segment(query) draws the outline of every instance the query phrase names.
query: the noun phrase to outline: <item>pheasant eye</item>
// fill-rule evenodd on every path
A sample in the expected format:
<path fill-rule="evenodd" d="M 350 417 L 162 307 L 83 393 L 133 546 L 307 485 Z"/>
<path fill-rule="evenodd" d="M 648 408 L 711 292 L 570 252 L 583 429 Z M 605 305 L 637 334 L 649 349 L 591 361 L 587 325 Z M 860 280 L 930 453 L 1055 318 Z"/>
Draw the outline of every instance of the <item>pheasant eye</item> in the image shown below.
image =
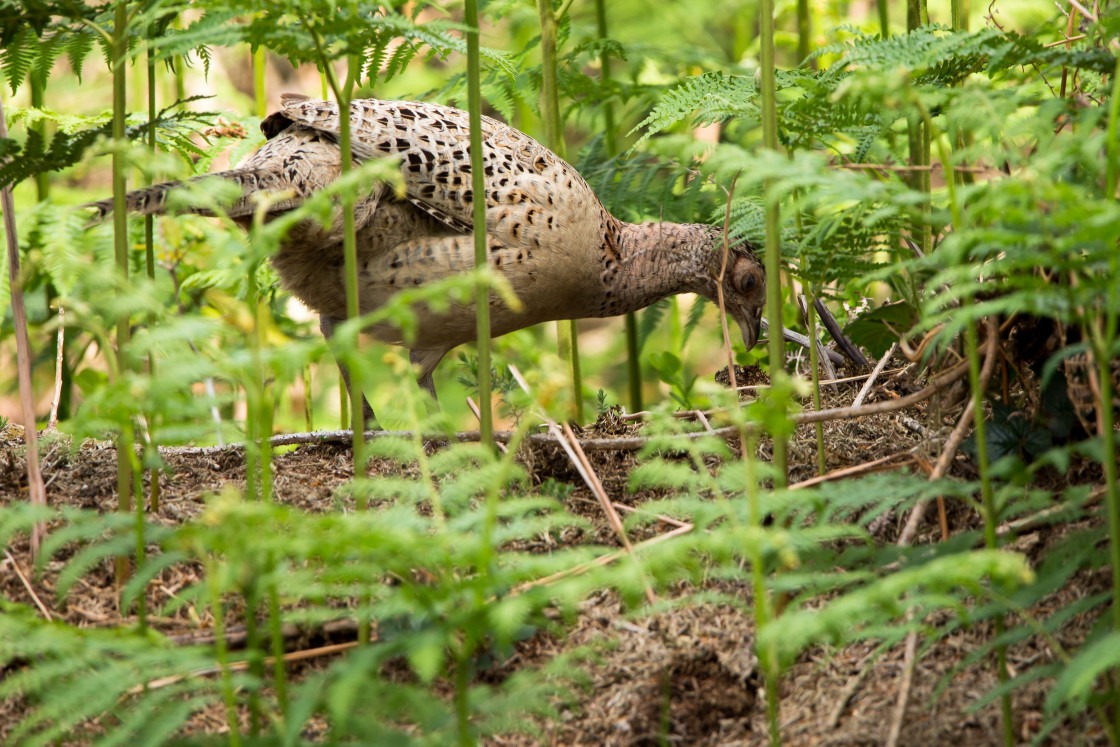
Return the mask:
<path fill-rule="evenodd" d="M 749 273 L 740 280 L 740 284 L 742 292 L 747 292 L 753 289 L 757 284 L 757 278 L 753 273 Z"/>

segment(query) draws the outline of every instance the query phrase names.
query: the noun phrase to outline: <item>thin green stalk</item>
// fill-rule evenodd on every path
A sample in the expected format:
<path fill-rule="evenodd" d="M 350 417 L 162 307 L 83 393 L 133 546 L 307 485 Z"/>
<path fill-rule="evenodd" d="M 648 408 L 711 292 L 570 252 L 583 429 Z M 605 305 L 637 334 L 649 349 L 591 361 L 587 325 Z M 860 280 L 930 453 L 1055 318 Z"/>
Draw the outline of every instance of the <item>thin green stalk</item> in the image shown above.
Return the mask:
<path fill-rule="evenodd" d="M 632 412 L 638 412 L 643 409 L 642 394 L 642 382 L 637 317 L 635 312 L 628 312 L 625 316 L 625 330 L 627 354 L 627 371 L 629 399 Z M 617 154 L 617 134 L 613 103 L 608 99 L 603 103 L 604 125 L 604 137 L 606 154 L 612 157 Z M 604 49 L 600 56 L 600 79 L 603 88 L 609 90 L 612 84 L 611 61 L 609 53 Z M 596 0 L 598 35 L 601 41 L 609 38 L 605 0 Z"/>
<path fill-rule="evenodd" d="M 797 24 L 798 30 L 797 65 L 804 64 L 811 51 L 811 18 L 809 6 L 809 0 L 797 0 Z M 815 62 L 811 67 L 815 69 Z"/>
<path fill-rule="evenodd" d="M 114 202 L 113 217 L 115 265 L 124 282 L 128 280 L 128 231 L 125 201 L 126 195 L 125 156 L 121 149 L 125 146 L 126 85 L 127 28 L 128 24 L 127 0 L 117 0 L 114 11 L 114 26 L 112 36 L 112 75 L 113 109 L 112 135 L 116 146 L 112 158 L 112 182 Z M 131 467 L 128 456 L 121 447 L 125 437 L 118 437 L 117 469 L 118 511 L 131 512 Z M 127 350 L 130 337 L 130 321 L 127 313 L 122 313 L 116 321 L 117 343 L 117 364 L 121 376 L 126 376 L 129 369 Z M 117 557 L 115 578 L 119 587 L 129 576 L 128 558 Z"/>
<path fill-rule="evenodd" d="M 480 60 L 479 41 L 480 33 L 476 0 L 466 0 L 464 22 L 467 27 L 467 76 L 472 194 L 474 253 L 474 264 L 477 270 L 488 266 L 486 210 L 486 200 L 481 198 L 486 194 L 481 126 Z M 476 319 L 477 333 L 480 439 L 486 448 L 493 450 L 491 360 L 490 351 L 491 331 L 489 301 L 489 289 L 487 281 L 480 275 L 476 285 Z"/>
<path fill-rule="evenodd" d="M 257 116 L 263 119 L 267 116 L 267 102 L 265 84 L 266 60 L 266 49 L 261 45 L 252 55 L 252 61 L 254 77 L 254 93 L 256 112 Z"/>
<path fill-rule="evenodd" d="M 559 13 L 553 9 L 552 0 L 537 0 L 538 15 L 540 20 L 542 66 L 541 111 L 545 133 L 546 145 L 561 158 L 565 158 L 565 147 L 559 103 L 557 47 Z M 578 347 L 578 329 L 576 320 L 557 321 L 558 348 L 562 359 L 569 360 L 571 368 L 576 419 L 583 422 L 583 392 Z M 561 8 L 561 13 L 566 9 L 566 5 Z"/>
<path fill-rule="evenodd" d="M 210 594 L 215 642 L 215 653 L 221 677 L 221 688 L 226 707 L 227 724 L 229 729 L 228 740 L 231 747 L 239 747 L 241 743 L 236 698 L 234 690 L 224 627 L 224 614 L 218 577 L 219 571 L 212 557 L 207 563 L 206 572 Z"/>
<path fill-rule="evenodd" d="M 966 324 L 966 347 L 969 363 L 970 388 L 972 401 L 977 458 L 981 481 L 982 510 L 984 522 L 985 544 L 990 549 L 998 549 L 999 545 L 997 531 L 998 517 L 991 481 L 983 411 L 982 406 L 984 393 L 981 389 L 981 368 L 975 324 Z M 1004 742 L 1010 747 L 1016 743 L 1010 692 L 1005 692 L 1001 697 L 1001 708 Z M 963 216 L 954 179 L 946 179 L 952 227 L 955 232 L 963 229 Z M 920 115 L 928 143 L 936 130 L 930 113 L 915 94 L 913 102 Z M 997 676 L 1002 686 L 1008 679 L 1006 645 L 1000 644 L 996 646 L 997 662 Z M 944 173 L 950 173 L 951 163 L 944 137 L 937 136 L 936 141 Z M 1004 619 L 997 616 L 994 621 L 995 638 L 1000 639 L 1005 631 Z M 972 300 L 967 298 L 962 305 L 962 312 L 966 312 Z M 997 334 L 995 325 L 989 325 L 989 335 Z"/>
<path fill-rule="evenodd" d="M 253 369 L 253 373 L 245 383 L 246 411 L 246 433 L 245 460 L 246 496 L 255 501 L 260 498 L 260 471 L 261 451 L 264 439 L 261 427 L 261 400 L 264 384 L 261 362 L 261 348 L 262 340 L 258 327 L 258 316 L 256 312 L 258 293 L 256 280 L 258 263 L 253 261 L 250 265 L 247 280 L 247 296 L 252 315 L 254 329 L 249 338 L 249 343 Z"/>
<path fill-rule="evenodd" d="M 459 738 L 459 744 L 463 747 L 472 747 L 476 743 L 471 729 L 470 718 L 469 689 L 469 673 L 471 653 L 469 649 L 469 637 L 464 641 L 455 661 L 455 690 L 454 699 Z"/>
<path fill-rule="evenodd" d="M 1098 367 L 1099 386 L 1101 394 L 1101 431 L 1106 491 L 1105 501 L 1110 540 L 1110 559 L 1112 567 L 1112 606 L 1114 630 L 1120 631 L 1120 489 L 1118 485 L 1116 444 L 1111 361 L 1112 342 L 1115 338 L 1116 316 L 1110 318 L 1111 334 L 1102 335 L 1094 323 L 1090 325 L 1094 354 Z M 1110 684 L 1113 697 L 1113 733 L 1120 735 L 1120 688 L 1115 677 Z"/>
<path fill-rule="evenodd" d="M 304 19 L 305 28 L 314 39 L 319 54 L 321 71 L 334 94 L 338 104 L 339 114 L 340 178 L 345 178 L 352 169 L 352 160 L 350 103 L 359 68 L 357 59 L 352 56 L 348 59 L 346 80 L 341 85 L 330 64 L 331 59 L 325 49 L 321 35 L 311 27 L 308 20 Z M 347 317 L 352 320 L 360 316 L 356 243 L 356 228 L 354 212 L 355 194 L 347 189 L 341 195 L 341 211 L 343 223 L 343 243 Z M 360 372 L 352 368 L 350 392 L 354 466 L 355 477 L 364 476 L 368 460 L 365 438 L 364 404 Z M 359 338 L 356 332 L 352 343 L 357 347 Z"/>
<path fill-rule="evenodd" d="M 881 36 L 884 40 L 889 38 L 890 34 L 889 27 L 889 9 L 888 0 L 877 0 L 877 4 L 880 26 L 880 32 Z"/>
<path fill-rule="evenodd" d="M 1118 176 L 1120 172 L 1120 143 L 1118 143 L 1118 129 L 1120 129 L 1120 57 L 1118 57 L 1112 80 L 1112 89 L 1109 104 L 1109 110 L 1107 133 L 1107 154 L 1106 187 L 1105 195 L 1110 199 L 1115 198 Z"/>
<path fill-rule="evenodd" d="M 809 347 L 810 359 L 812 394 L 814 410 L 821 411 L 821 399 L 819 365 L 819 354 L 817 348 L 817 338 L 815 312 L 814 307 L 817 296 L 817 288 L 815 284 L 810 284 L 810 292 L 806 306 L 808 333 L 811 343 Z M 817 422 L 815 426 L 816 430 L 818 474 L 823 476 L 826 471 L 825 444 L 824 437 L 823 422 Z"/>
<path fill-rule="evenodd" d="M 132 490 L 137 499 L 134 515 L 135 522 L 134 526 L 135 540 L 134 555 L 138 568 L 146 555 L 144 511 L 143 501 L 140 497 L 143 493 L 142 477 L 143 473 L 142 466 L 136 454 L 134 442 L 129 432 L 129 427 L 124 427 L 120 440 L 120 446 L 128 457 L 130 464 L 130 473 L 133 477 Z M 143 633 L 147 630 L 146 599 L 143 589 L 137 596 L 137 617 L 139 631 Z M 126 612 L 121 610 L 122 616 Z"/>
<path fill-rule="evenodd" d="M 980 476 L 985 543 L 989 549 L 998 549 L 999 544 L 997 532 L 998 518 L 990 476 L 990 466 L 986 440 L 983 407 L 983 393 L 980 388 L 980 362 L 975 324 L 966 324 L 966 347 L 969 360 L 969 376 L 974 418 L 974 428 L 977 458 Z M 1001 699 L 1001 709 L 1004 743 L 1009 747 L 1016 743 L 1010 694 L 1005 692 Z M 1006 645 L 996 645 L 997 665 L 997 674 L 1001 687 L 1009 680 Z M 994 619 L 994 632 L 997 639 L 1002 637 L 1005 628 L 1002 616 Z"/>
<path fill-rule="evenodd" d="M 270 573 L 268 580 L 268 607 L 271 650 L 273 661 L 273 682 L 281 720 L 286 720 L 289 709 L 286 664 L 283 658 L 284 652 L 283 623 L 281 615 L 279 591 L 276 578 L 277 574 L 275 559 L 270 557 L 269 562 Z M 283 723 L 277 733 L 284 733 Z"/>
<path fill-rule="evenodd" d="M 765 531 L 762 525 L 763 518 L 759 498 L 759 491 L 754 458 L 757 447 L 757 438 L 740 422 L 739 427 L 747 485 L 748 517 L 751 530 L 758 535 L 757 541 L 749 543 L 748 556 L 752 568 L 753 602 L 756 625 L 756 655 L 763 673 L 765 683 L 770 743 L 776 746 L 781 744 L 779 684 L 780 678 L 780 663 L 772 646 L 764 647 L 758 644 L 759 634 L 771 621 L 771 610 L 769 594 L 766 584 L 765 562 L 761 548 L 761 534 Z"/>
<path fill-rule="evenodd" d="M 311 366 L 308 364 L 303 367 L 301 374 L 304 387 L 304 411 L 306 431 L 311 432 L 315 431 L 313 426 L 314 420 L 312 390 Z"/>
<path fill-rule="evenodd" d="M 149 45 L 146 56 L 148 119 L 146 143 L 150 153 L 154 155 L 156 150 L 156 130 L 155 121 L 157 116 L 156 85 L 156 64 L 154 51 Z M 144 218 L 145 240 L 145 257 L 146 273 L 149 281 L 155 281 L 154 232 L 154 216 L 148 215 Z M 160 506 L 160 484 L 159 469 L 153 467 L 149 473 L 150 482 L 149 499 L 151 512 L 158 514 Z M 154 376 L 156 371 L 156 355 L 153 351 L 148 357 L 148 371 L 150 376 Z M 148 325 L 156 323 L 154 311 L 148 318 Z"/>
<path fill-rule="evenodd" d="M 781 248 L 779 203 L 772 195 L 772 181 L 764 186 L 766 195 L 765 232 L 765 263 L 767 275 L 767 306 L 769 326 L 769 354 L 772 382 L 779 391 L 785 388 L 776 385 L 786 376 L 782 316 L 780 257 Z M 761 85 L 763 142 L 765 147 L 778 151 L 775 69 L 774 25 L 774 0 L 760 0 Z M 779 488 L 786 484 L 788 459 L 787 440 L 784 435 L 775 435 L 773 439 L 773 459 L 776 470 L 775 483 Z"/>
<path fill-rule="evenodd" d="M 29 77 L 31 105 L 34 109 L 44 109 L 44 84 L 33 72 Z M 44 170 L 37 173 L 34 177 L 37 190 L 37 199 L 41 202 L 48 198 L 50 190 L 49 172 Z M 45 144 L 47 136 L 47 121 L 39 120 L 32 128 L 39 133 Z"/>
<path fill-rule="evenodd" d="M 254 582 L 250 580 L 250 585 L 245 591 L 246 657 L 248 661 L 248 673 L 260 683 L 264 678 L 264 655 L 261 649 L 260 633 L 257 618 L 257 610 L 259 606 L 259 590 Z M 250 718 L 250 736 L 255 737 L 259 736 L 263 718 L 260 696 L 259 685 L 248 690 L 248 707 Z"/>

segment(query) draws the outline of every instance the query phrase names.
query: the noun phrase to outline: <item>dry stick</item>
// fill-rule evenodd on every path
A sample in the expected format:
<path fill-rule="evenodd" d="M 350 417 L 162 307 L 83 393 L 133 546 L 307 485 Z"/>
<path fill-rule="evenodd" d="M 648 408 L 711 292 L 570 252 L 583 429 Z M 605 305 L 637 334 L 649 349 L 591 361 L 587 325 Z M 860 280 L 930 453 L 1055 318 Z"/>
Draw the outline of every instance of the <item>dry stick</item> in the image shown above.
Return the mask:
<path fill-rule="evenodd" d="M 903 667 L 903 678 L 896 707 L 892 717 L 891 726 L 886 743 L 886 747 L 897 747 L 910 690 L 916 663 L 916 647 L 917 637 L 915 632 L 910 633 L 906 642 Z"/>
<path fill-rule="evenodd" d="M 956 453 L 968 432 L 968 425 L 973 414 L 973 409 L 970 402 L 943 447 L 937 462 L 930 476 L 931 480 L 941 479 L 948 472 Z M 928 505 L 928 500 L 917 503 L 912 510 L 905 527 L 897 542 L 898 547 L 911 544 Z M 994 368 L 997 338 L 994 334 L 990 334 L 985 358 L 980 375 L 979 384 L 982 387 L 986 386 Z"/>
<path fill-rule="evenodd" d="M 946 388 L 967 373 L 967 360 L 948 370 L 924 389 L 897 399 L 865 405 L 799 413 L 791 416 L 790 420 L 795 426 L 810 423 L 851 419 L 905 409 Z M 275 436 L 268 439 L 270 446 L 278 446 L 317 443 L 348 443 L 351 438 L 350 431 L 325 431 L 313 433 L 300 433 Z M 650 437 L 587 439 L 579 442 L 584 451 L 637 451 L 650 442 Z M 244 448 L 244 443 L 225 446 L 187 447 L 159 447 L 161 455 L 216 455 L 231 449 Z M 726 439 L 740 436 L 738 426 L 728 426 L 712 430 L 659 437 L 659 440 L 690 440 L 702 437 L 713 436 Z M 480 437 L 478 431 L 465 431 L 452 434 L 440 433 L 425 434 L 424 439 L 436 441 L 478 442 Z M 412 438 L 412 431 L 366 431 L 366 439 L 383 438 Z M 559 439 L 547 434 L 533 434 L 526 437 L 526 441 L 535 444 L 557 444 Z M 514 431 L 494 431 L 494 439 L 507 442 L 515 436 Z"/>
<path fill-rule="evenodd" d="M 846 337 L 835 318 L 821 298 L 817 298 L 814 302 L 814 306 L 819 318 L 844 355 L 856 366 L 860 368 L 865 368 L 871 364 L 860 350 Z"/>
<path fill-rule="evenodd" d="M 624 512 L 654 517 L 663 522 L 678 527 L 690 526 L 687 523 L 662 514 L 655 514 L 624 504 L 612 501 L 611 505 L 616 509 Z M 571 500 L 592 504 L 593 505 L 599 502 L 588 499 L 578 498 L 572 498 Z"/>
<path fill-rule="evenodd" d="M 629 554 L 624 550 L 619 550 L 545 577 L 524 583 L 512 589 L 511 594 L 518 594 L 536 586 L 547 585 L 571 576 L 580 574 L 597 566 L 607 565 Z M 645 541 L 633 546 L 633 550 L 639 551 L 651 546 L 668 540 L 693 530 L 695 525 L 687 524 L 686 525 Z"/>
<path fill-rule="evenodd" d="M 466 398 L 466 402 L 469 408 L 476 419 L 481 425 L 481 411 L 478 405 L 471 397 L 467 396 Z M 495 444 L 503 454 L 508 454 L 508 447 L 503 443 L 495 441 Z"/>
<path fill-rule="evenodd" d="M 55 383 L 51 404 L 47 430 L 56 430 L 58 419 L 58 412 L 61 396 L 63 381 L 64 337 L 65 311 L 60 304 L 58 313 L 59 325 L 57 336 Z"/>
<path fill-rule="evenodd" d="M 831 361 L 827 355 L 828 351 L 820 339 L 812 340 L 817 349 L 819 365 L 824 369 L 827 379 L 836 379 L 837 375 L 834 367 Z M 798 295 L 797 302 L 804 318 L 808 321 L 810 313 L 806 299 L 804 295 Z M 822 387 L 825 382 L 818 382 Z"/>
<path fill-rule="evenodd" d="M 44 605 L 20 567 L 18 562 L 7 548 L 4 552 L 15 571 L 19 579 L 31 597 L 34 603 L 48 623 L 52 622 L 53 618 L 48 608 Z"/>
<path fill-rule="evenodd" d="M 1057 505 L 1042 510 L 1022 518 L 1007 522 L 999 526 L 996 531 L 997 536 L 1004 537 L 1025 528 L 1030 528 L 1035 524 L 1045 521 L 1055 515 L 1067 510 L 1067 505 Z M 1087 508 L 1097 502 L 1106 494 L 1108 489 L 1105 485 L 1092 491 L 1087 499 L 1081 504 L 1081 508 Z"/>
<path fill-rule="evenodd" d="M 566 422 L 562 429 L 543 409 L 541 413 L 548 425 L 549 432 L 555 436 L 560 445 L 592 492 L 598 499 L 612 528 L 618 536 L 626 552 L 632 555 L 633 549 L 619 516 L 573 431 Z M 522 375 L 515 365 L 509 365 L 508 368 L 518 384 L 526 394 L 532 394 Z M 652 589 L 645 581 L 643 573 L 643 580 L 647 597 L 651 604 L 657 601 Z"/>
<path fill-rule="evenodd" d="M 0 191 L 0 210 L 2 210 L 7 248 L 10 295 L 16 339 L 18 379 L 20 399 L 27 450 L 27 468 L 30 503 L 46 506 L 45 487 L 39 466 L 38 437 L 33 403 L 31 373 L 31 355 L 27 330 L 27 321 L 20 275 L 20 262 L 11 184 L 7 184 Z M 31 558 L 36 560 L 45 529 L 42 522 L 36 522 L 31 529 L 30 538 Z M 2 101 L 0 99 L 0 139 L 8 139 L 8 131 Z"/>
<path fill-rule="evenodd" d="M 816 476 L 794 484 L 789 487 L 790 491 L 811 487 L 838 479 L 876 472 L 899 468 L 913 462 L 913 455 L 906 453 L 897 453 L 868 462 L 844 468 L 834 470 L 823 475 Z"/>
<path fill-rule="evenodd" d="M 810 342 L 808 337 L 791 330 L 783 327 L 782 331 L 782 335 L 785 340 L 799 345 L 808 349 Z M 844 362 L 844 357 L 835 351 L 826 348 L 827 357 L 836 365 L 842 365 Z M 769 334 L 769 321 L 764 317 L 760 317 L 760 328 Z"/>
<path fill-rule="evenodd" d="M 880 358 L 872 372 L 852 403 L 852 407 L 858 407 L 863 401 L 869 393 L 877 378 L 888 361 L 890 360 L 898 346 L 895 342 L 888 351 Z"/>
<path fill-rule="evenodd" d="M 912 631 L 907 635 L 904 671 L 887 743 L 888 747 L 896 747 L 909 695 L 915 663 L 914 656 L 917 640 L 917 631 Z M 961 418 L 948 439 L 930 476 L 930 481 L 942 478 L 948 471 L 959 445 L 964 439 L 974 410 L 971 399 Z M 985 388 L 994 368 L 998 343 L 998 336 L 995 323 L 989 319 L 987 349 L 978 384 L 981 390 Z M 929 500 L 921 502 L 914 507 L 902 534 L 896 544 L 900 547 L 908 546 L 912 541 Z"/>
<path fill-rule="evenodd" d="M 222 672 L 223 668 L 218 666 L 201 669 L 182 675 L 174 675 L 157 679 L 141 685 L 137 685 L 127 691 L 130 696 L 149 690 L 158 689 L 172 685 L 192 677 L 201 677 L 214 675 Z M 354 648 L 359 645 L 358 640 L 288 653 L 281 658 L 285 662 L 290 662 L 332 655 Z M 247 669 L 251 663 L 247 660 L 229 663 L 225 668 L 229 671 L 242 671 Z M 267 667 L 275 662 L 275 657 L 270 656 L 263 659 L 263 666 Z"/>
<path fill-rule="evenodd" d="M 838 724 L 841 716 L 851 698 L 871 671 L 871 667 L 866 664 L 873 654 L 869 654 L 860 663 L 856 673 L 845 686 L 826 723 L 826 730 L 833 730 Z"/>

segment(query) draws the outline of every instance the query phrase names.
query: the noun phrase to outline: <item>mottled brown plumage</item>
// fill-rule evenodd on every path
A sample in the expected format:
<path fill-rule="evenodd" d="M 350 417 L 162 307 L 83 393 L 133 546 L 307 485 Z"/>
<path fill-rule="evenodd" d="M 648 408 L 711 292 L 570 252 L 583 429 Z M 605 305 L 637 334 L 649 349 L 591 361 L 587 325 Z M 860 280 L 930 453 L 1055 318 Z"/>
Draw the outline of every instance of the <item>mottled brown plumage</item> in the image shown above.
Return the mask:
<path fill-rule="evenodd" d="M 486 196 L 486 230 L 491 264 L 502 273 L 524 305 L 520 312 L 492 300 L 492 334 L 496 336 L 548 320 L 613 316 L 643 308 L 666 296 L 689 291 L 716 300 L 722 257 L 722 232 L 703 224 L 629 224 L 612 217 L 572 167 L 525 134 L 485 116 L 482 120 Z M 400 200 L 386 187 L 358 197 L 355 207 L 361 312 L 379 308 L 395 292 L 474 267 L 468 113 L 457 109 L 421 102 L 359 100 L 350 106 L 354 163 L 386 156 L 400 158 L 407 194 Z M 288 195 L 270 209 L 286 210 L 334 180 L 340 172 L 338 105 L 285 94 L 281 110 L 261 123 L 269 141 L 236 169 L 216 175 L 240 184 L 243 197 L 228 210 L 236 220 L 249 223 L 260 191 L 284 191 Z M 296 227 L 272 260 L 284 286 L 319 314 L 325 335 L 346 316 L 340 219 L 326 229 L 310 222 Z M 748 350 L 755 345 L 764 297 L 764 271 L 749 246 L 732 244 L 723 285 L 725 308 L 738 323 Z M 474 309 L 460 307 L 443 314 L 421 308 L 415 338 L 407 342 L 424 386 L 432 391 L 431 372 L 449 349 L 476 338 Z M 130 193 L 127 208 L 140 213 L 161 212 L 172 183 Z M 405 345 L 398 331 L 382 324 L 369 330 L 378 340 Z M 111 200 L 94 205 L 105 214 L 111 209 Z"/>

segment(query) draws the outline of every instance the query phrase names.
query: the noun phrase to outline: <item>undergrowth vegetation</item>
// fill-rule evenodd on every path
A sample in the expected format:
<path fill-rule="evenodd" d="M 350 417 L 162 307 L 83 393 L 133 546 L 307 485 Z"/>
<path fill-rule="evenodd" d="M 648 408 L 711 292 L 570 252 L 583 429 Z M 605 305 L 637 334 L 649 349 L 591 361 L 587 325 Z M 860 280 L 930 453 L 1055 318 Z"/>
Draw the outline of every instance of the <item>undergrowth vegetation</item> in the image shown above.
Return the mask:
<path fill-rule="evenodd" d="M 0 544 L 25 547 L 36 526 L 49 526 L 32 570 L 54 574 L 58 605 L 96 568 L 115 567 L 121 626 L 100 630 L 47 621 L 34 606 L 0 599 L 0 697 L 25 704 L 25 718 L 3 729 L 10 744 L 270 743 L 472 743 L 523 729 L 539 735 L 578 694 L 592 650 L 575 650 L 542 668 L 503 669 L 519 643 L 537 635 L 563 636 L 590 593 L 607 587 L 638 613 L 675 604 L 721 603 L 754 616 L 759 670 L 765 680 L 771 741 L 781 741 L 779 683 L 808 648 L 870 641 L 879 653 L 909 638 L 927 651 L 965 627 L 992 631 L 972 657 L 998 670 L 999 682 L 976 707 L 1000 700 L 1005 743 L 1091 728 L 1120 743 L 1120 517 L 1114 401 L 1120 381 L 1119 12 L 1075 3 L 1039 17 L 975 16 L 939 26 L 937 9 L 911 3 L 907 23 L 841 17 L 840 4 L 815 3 L 829 26 L 780 39 L 771 116 L 760 62 L 774 43 L 752 0 L 690 11 L 673 32 L 653 33 L 647 4 L 489 3 L 481 9 L 479 66 L 466 66 L 470 29 L 457 6 L 292 0 L 248 3 L 116 0 L 106 5 L 0 0 L 4 112 L 13 135 L 0 141 L 0 184 L 15 191 L 19 274 L 0 273 L 5 396 L 16 389 L 12 302 L 28 305 L 35 393 L 50 389 L 59 350 L 58 429 L 77 451 L 83 440 L 112 438 L 119 453 L 118 514 L 25 501 L 19 484 L 0 499 Z M 300 207 L 241 232 L 221 209 L 231 196 L 210 181 L 176 192 L 174 216 L 94 224 L 81 202 L 107 197 L 104 157 L 112 155 L 114 189 L 206 173 L 219 158 L 235 163 L 262 142 L 266 62 L 316 68 L 323 95 L 434 100 L 466 108 L 473 76 L 489 112 L 543 140 L 555 115 L 570 159 L 613 213 L 624 220 L 727 222 L 731 239 L 781 246 L 775 329 L 796 326 L 798 294 L 840 310 L 872 302 L 847 335 L 878 359 L 900 349 L 938 397 L 923 413 L 931 438 L 914 474 L 895 471 L 787 487 L 781 447 L 797 425 L 822 421 L 772 350 L 733 350 L 737 364 L 764 366 L 774 384 L 747 401 L 701 376 L 722 343 L 715 306 L 674 297 L 654 304 L 600 353 L 585 353 L 582 381 L 543 330 L 517 332 L 446 367 L 444 384 L 488 402 L 490 368 L 501 398 L 502 450 L 456 437 L 467 411 L 445 394 L 441 413 L 416 385 L 406 354 L 360 342 L 360 326 L 385 320 L 409 332 L 416 303 L 443 309 L 487 291 L 517 303 L 498 275 L 483 271 L 408 291 L 324 341 L 293 317 L 268 259 L 300 220 L 328 221 L 374 184 L 400 185 L 397 162 L 366 161 Z M 601 418 L 628 392 L 632 409 L 653 395 L 627 489 L 651 497 L 604 536 L 561 502 L 567 484 L 535 484 L 520 453 L 543 440 L 537 422 L 565 423 L 597 391 Z M 355 475 L 329 513 L 308 513 L 272 500 L 274 432 L 362 424 L 328 364 L 344 360 L 387 431 L 354 440 Z M 168 447 L 244 442 L 246 487 L 211 496 L 200 516 L 172 523 L 158 516 Z M 211 65 L 222 54 L 253 60 L 257 117 L 231 113 L 185 91 L 187 74 L 216 87 Z M 352 622 L 351 639 L 322 670 L 293 680 L 287 630 Z M 921 514 L 935 500 L 979 518 L 947 537 L 918 543 L 909 527 L 884 543 L 881 525 Z M 1112 587 L 1041 615 L 1038 607 L 1075 577 L 1104 569 Z M 1039 679 L 1050 683 L 1043 711 L 1028 731 L 1011 695 Z M 1068 527 L 1035 557 L 1006 548 L 1022 529 Z M 194 568 L 193 582 L 152 609 L 152 586 L 169 567 Z M 1006 648 L 1033 635 L 1048 641 L 1049 654 L 1022 669 L 1007 666 Z M 187 611 L 210 638 L 174 641 L 154 622 Z M 1096 617 L 1090 636 L 1072 650 L 1055 637 L 1078 614 Z M 225 711 L 223 735 L 184 728 L 197 713 L 218 703 Z M 81 104 L 75 83 L 107 95 L 112 78 L 114 109 Z M 558 87 L 559 113 L 541 104 L 548 80 Z M 780 148 L 766 148 L 760 132 L 770 115 Z M 244 627 L 242 651 L 229 650 L 229 626 Z M 538 19 L 554 14 L 554 54 Z M 968 453 L 967 468 L 949 475 L 958 447 Z M 694 137 L 700 127 L 718 127 L 717 143 Z M 676 410 L 709 410 L 697 420 L 676 417 Z M 630 381 L 613 364 L 630 354 Z M 794 27 L 792 6 L 777 21 Z"/>

